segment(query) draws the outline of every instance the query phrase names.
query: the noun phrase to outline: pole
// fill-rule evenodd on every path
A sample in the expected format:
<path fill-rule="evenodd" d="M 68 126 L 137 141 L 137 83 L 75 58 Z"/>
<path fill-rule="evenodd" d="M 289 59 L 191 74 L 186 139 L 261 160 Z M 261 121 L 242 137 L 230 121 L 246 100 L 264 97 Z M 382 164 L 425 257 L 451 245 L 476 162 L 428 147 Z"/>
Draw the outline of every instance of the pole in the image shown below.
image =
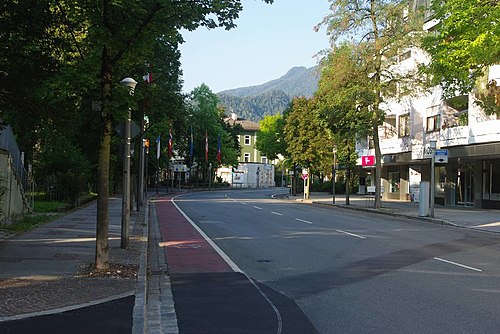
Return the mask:
<path fill-rule="evenodd" d="M 125 127 L 125 136 L 126 140 L 124 150 L 123 178 L 123 187 L 122 210 L 121 239 L 121 248 L 126 249 L 128 245 L 129 232 L 130 212 L 130 161 L 131 155 L 130 151 L 131 139 L 131 111 L 129 107 Z"/>
<path fill-rule="evenodd" d="M 132 115 L 130 107 L 128 108 L 127 117 L 125 124 L 125 140 L 124 153 L 123 176 L 123 186 L 122 209 L 121 239 L 121 248 L 125 250 L 128 246 L 130 216 L 131 198 L 131 191 L 130 187 L 131 181 L 130 169 L 131 149 L 131 119 Z M 128 87 L 130 95 L 134 95 L 134 90 L 137 83 L 133 78 L 125 78 L 120 83 L 125 86 Z"/>
<path fill-rule="evenodd" d="M 332 204 L 335 204 L 336 202 L 336 153 L 335 148 L 333 152 L 334 156 L 334 157 L 332 169 Z"/>
<path fill-rule="evenodd" d="M 142 206 L 144 197 L 143 195 L 144 193 L 144 173 L 145 147 L 144 143 L 143 134 L 141 134 L 139 142 L 139 166 L 137 188 L 137 211 L 140 211 L 140 207 Z M 144 120 L 142 120 L 142 123 L 144 123 Z"/>
<path fill-rule="evenodd" d="M 159 167 L 160 169 L 159 164 L 159 159 L 157 159 L 157 163 L 156 180 L 156 195 L 159 195 Z"/>
<path fill-rule="evenodd" d="M 431 170 L 430 191 L 430 200 L 429 213 L 429 217 L 434 218 L 434 214 L 435 190 L 435 148 L 432 149 L 431 166 Z"/>
<path fill-rule="evenodd" d="M 209 166 L 209 170 L 208 181 L 209 190 L 211 190 L 211 179 L 212 165 L 210 162 Z"/>

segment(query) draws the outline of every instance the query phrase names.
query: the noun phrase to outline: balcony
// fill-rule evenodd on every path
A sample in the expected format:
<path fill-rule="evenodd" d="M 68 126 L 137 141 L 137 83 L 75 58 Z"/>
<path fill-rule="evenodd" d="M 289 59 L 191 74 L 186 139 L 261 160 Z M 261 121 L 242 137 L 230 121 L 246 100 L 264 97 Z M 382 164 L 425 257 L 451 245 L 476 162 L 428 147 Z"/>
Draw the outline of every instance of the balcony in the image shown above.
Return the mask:
<path fill-rule="evenodd" d="M 448 128 L 441 131 L 439 138 L 442 147 L 458 146 L 494 142 L 500 142 L 500 120 L 489 120 L 483 122 L 475 123 L 468 126 L 460 126 Z"/>

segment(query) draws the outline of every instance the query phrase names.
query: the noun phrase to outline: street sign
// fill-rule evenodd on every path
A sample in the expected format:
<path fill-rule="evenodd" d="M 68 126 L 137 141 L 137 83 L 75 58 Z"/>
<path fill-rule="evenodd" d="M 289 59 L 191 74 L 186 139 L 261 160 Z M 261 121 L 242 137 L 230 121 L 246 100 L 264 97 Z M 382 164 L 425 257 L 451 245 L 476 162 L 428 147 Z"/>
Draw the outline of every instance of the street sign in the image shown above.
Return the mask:
<path fill-rule="evenodd" d="M 362 156 L 361 161 L 362 159 L 362 166 L 371 166 L 375 165 L 375 156 L 371 155 L 366 155 L 368 156 Z"/>
<path fill-rule="evenodd" d="M 438 149 L 440 150 L 435 150 L 435 162 L 438 163 L 448 163 L 448 150 L 446 149 Z"/>

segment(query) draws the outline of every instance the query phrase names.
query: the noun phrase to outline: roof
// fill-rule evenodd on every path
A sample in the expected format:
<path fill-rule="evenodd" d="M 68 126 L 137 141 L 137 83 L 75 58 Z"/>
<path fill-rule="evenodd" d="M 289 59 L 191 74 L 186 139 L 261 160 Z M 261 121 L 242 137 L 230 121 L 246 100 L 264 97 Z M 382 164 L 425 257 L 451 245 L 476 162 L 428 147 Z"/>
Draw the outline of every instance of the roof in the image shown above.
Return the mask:
<path fill-rule="evenodd" d="M 238 124 L 241 125 L 244 130 L 251 131 L 258 131 L 260 130 L 260 126 L 258 123 L 248 120 L 240 118 L 235 119 L 230 117 L 226 117 L 225 121 L 232 125 Z"/>

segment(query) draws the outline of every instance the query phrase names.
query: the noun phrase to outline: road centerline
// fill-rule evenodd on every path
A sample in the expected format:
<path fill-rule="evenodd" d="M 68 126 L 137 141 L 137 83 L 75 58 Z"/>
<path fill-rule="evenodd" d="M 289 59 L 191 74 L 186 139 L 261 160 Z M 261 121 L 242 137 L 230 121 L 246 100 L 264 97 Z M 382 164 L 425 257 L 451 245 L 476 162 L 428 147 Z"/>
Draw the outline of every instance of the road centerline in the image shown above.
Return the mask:
<path fill-rule="evenodd" d="M 295 220 L 308 224 L 312 225 L 313 223 L 309 221 L 298 218 L 295 218 Z"/>
<path fill-rule="evenodd" d="M 271 213 L 279 216 L 283 216 L 283 214 L 278 212 L 272 211 L 271 212 Z"/>

